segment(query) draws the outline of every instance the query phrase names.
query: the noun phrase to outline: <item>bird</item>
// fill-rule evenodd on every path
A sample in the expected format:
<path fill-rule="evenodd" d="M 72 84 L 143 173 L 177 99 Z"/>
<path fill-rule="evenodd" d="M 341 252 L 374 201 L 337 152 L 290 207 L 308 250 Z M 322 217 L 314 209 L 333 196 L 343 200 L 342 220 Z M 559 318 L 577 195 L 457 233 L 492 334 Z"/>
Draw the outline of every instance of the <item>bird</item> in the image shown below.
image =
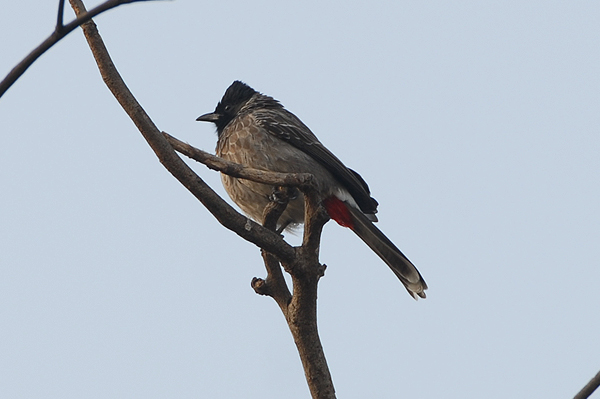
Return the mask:
<path fill-rule="evenodd" d="M 340 225 L 349 228 L 383 260 L 404 285 L 409 294 L 415 299 L 426 297 L 425 291 L 428 287 L 420 273 L 412 263 L 381 230 L 375 226 L 378 203 L 371 195 L 368 185 L 358 173 L 348 167 L 321 143 L 315 135 L 299 118 L 289 111 L 277 100 L 255 90 L 237 79 L 227 89 L 213 112 L 201 115 L 195 120 L 215 123 L 217 135 L 216 155 L 225 159 L 251 168 L 282 173 L 310 173 L 321 203 L 330 217 Z M 263 210 L 272 199 L 276 188 L 268 185 L 221 174 L 223 186 L 230 197 L 247 216 L 262 224 Z M 280 218 L 282 227 L 301 224 L 304 220 L 304 199 L 299 190 L 294 190 L 290 196 L 288 205 Z"/>

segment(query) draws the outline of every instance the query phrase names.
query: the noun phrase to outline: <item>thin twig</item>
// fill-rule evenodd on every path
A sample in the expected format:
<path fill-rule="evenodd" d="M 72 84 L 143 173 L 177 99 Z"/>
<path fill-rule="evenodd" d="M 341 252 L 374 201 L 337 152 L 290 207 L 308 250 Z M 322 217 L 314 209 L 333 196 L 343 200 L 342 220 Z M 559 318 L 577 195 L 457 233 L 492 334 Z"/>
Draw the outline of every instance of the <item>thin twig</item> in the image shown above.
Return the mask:
<path fill-rule="evenodd" d="M 123 4 L 146 1 L 153 1 L 151 0 L 109 0 L 101 4 L 88 12 L 80 14 L 75 20 L 66 25 L 62 25 L 62 12 L 61 12 L 63 0 L 61 0 L 61 4 L 59 4 L 59 15 L 57 18 L 57 26 L 51 35 L 45 40 L 12 69 L 4 79 L 0 83 L 0 96 L 1 98 L 4 94 L 25 71 L 44 53 L 55 44 L 79 26 L 96 16 L 110 9 L 114 8 Z M 63 27 L 58 29 L 59 25 Z"/>
<path fill-rule="evenodd" d="M 219 171 L 230 176 L 249 180 L 260 183 L 276 186 L 287 186 L 304 187 L 309 186 L 312 181 L 313 177 L 310 173 L 279 173 L 249 168 L 242 165 L 224 159 L 201 150 L 181 141 L 165 132 L 162 132 L 165 137 L 175 150 L 188 157 L 206 165 L 210 169 Z"/>
<path fill-rule="evenodd" d="M 63 0 L 59 0 L 58 12 L 57 17 L 57 21 L 55 29 L 55 32 L 59 33 L 63 30 L 64 26 L 63 24 L 64 12 L 64 5 L 65 1 Z"/>
<path fill-rule="evenodd" d="M 275 300 L 284 314 L 288 313 L 288 306 L 292 297 L 282 272 L 281 266 L 276 257 L 266 251 L 261 251 L 268 277 L 264 280 L 256 277 L 252 279 L 251 285 L 257 294 L 270 296 Z M 270 230 L 275 231 L 277 227 L 277 223 L 280 217 L 287 207 L 289 200 L 288 189 L 283 189 L 278 191 L 279 195 L 268 204 L 263 213 L 263 226 Z"/>
<path fill-rule="evenodd" d="M 587 399 L 600 385 L 600 372 L 598 372 L 582 389 L 577 395 L 575 395 L 574 399 Z"/>

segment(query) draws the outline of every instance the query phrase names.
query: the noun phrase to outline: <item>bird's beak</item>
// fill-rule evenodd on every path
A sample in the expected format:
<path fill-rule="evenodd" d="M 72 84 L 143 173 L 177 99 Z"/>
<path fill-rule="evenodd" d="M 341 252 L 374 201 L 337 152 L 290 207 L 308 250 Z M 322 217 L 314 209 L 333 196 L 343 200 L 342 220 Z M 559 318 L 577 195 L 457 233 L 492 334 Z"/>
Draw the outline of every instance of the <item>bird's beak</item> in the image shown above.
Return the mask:
<path fill-rule="evenodd" d="M 208 113 L 198 117 L 196 120 L 197 121 L 213 122 L 214 123 L 218 121 L 220 117 L 220 115 L 216 113 Z"/>

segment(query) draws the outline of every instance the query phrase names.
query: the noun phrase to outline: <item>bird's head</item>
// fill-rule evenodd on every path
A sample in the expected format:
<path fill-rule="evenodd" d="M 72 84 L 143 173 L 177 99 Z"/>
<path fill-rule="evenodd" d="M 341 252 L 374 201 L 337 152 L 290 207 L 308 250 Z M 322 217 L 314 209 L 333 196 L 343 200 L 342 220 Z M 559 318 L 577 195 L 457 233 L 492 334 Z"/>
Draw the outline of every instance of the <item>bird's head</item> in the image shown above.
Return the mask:
<path fill-rule="evenodd" d="M 226 91 L 221 100 L 217 105 L 214 112 L 202 115 L 195 120 L 200 121 L 212 122 L 216 125 L 218 134 L 220 134 L 223 130 L 236 116 L 242 108 L 257 92 L 249 86 L 240 81 L 234 81 Z"/>

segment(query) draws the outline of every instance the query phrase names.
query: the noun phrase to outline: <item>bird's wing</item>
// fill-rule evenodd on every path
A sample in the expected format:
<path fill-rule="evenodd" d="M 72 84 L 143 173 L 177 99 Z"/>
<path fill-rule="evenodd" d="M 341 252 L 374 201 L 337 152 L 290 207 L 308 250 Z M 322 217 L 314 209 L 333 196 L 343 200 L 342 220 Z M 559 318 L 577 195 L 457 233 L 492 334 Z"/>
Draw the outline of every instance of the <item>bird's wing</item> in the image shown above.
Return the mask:
<path fill-rule="evenodd" d="M 364 213 L 373 214 L 377 212 L 377 201 L 371 197 L 368 185 L 358 173 L 347 167 L 321 143 L 308 127 L 296 116 L 283 108 L 254 110 L 253 115 L 258 123 L 267 131 L 276 137 L 289 143 L 309 155 L 327 169 L 349 192 Z"/>

